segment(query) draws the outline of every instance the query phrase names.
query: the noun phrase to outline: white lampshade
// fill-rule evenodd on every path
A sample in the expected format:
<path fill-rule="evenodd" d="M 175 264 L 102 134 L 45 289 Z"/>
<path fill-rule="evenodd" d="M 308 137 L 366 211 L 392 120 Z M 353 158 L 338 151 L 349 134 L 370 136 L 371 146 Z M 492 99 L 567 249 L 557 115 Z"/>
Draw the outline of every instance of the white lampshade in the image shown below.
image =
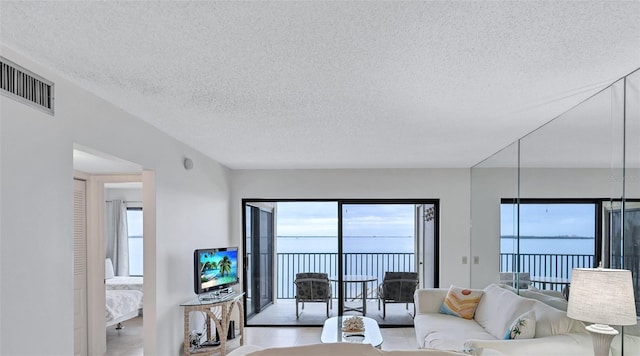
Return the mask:
<path fill-rule="evenodd" d="M 630 270 L 596 268 L 592 269 L 577 268 L 572 270 L 572 274 L 567 316 L 574 319 L 592 323 L 614 325 L 635 325 L 637 320 L 635 302 L 631 274 Z"/>

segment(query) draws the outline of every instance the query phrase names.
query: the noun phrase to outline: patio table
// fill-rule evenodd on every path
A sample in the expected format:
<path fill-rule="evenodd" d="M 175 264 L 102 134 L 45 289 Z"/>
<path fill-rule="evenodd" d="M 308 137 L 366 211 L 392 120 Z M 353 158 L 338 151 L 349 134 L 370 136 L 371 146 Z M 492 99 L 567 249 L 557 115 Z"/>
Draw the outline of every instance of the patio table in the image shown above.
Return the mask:
<path fill-rule="evenodd" d="M 366 308 L 367 286 L 368 282 L 376 281 L 378 277 L 366 275 L 343 275 L 342 278 L 342 282 L 344 286 L 344 290 L 347 290 L 346 286 L 350 283 L 360 283 L 362 287 L 362 307 L 348 307 L 344 304 L 343 312 L 350 311 L 355 311 L 360 312 L 364 315 L 366 315 Z M 338 282 L 338 276 L 331 276 L 328 280 Z"/>

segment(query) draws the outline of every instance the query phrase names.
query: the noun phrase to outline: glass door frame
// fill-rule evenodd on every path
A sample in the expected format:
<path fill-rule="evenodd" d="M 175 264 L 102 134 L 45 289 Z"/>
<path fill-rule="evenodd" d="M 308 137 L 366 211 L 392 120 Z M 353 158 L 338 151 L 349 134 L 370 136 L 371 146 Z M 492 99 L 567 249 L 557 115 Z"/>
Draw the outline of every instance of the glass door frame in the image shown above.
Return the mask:
<path fill-rule="evenodd" d="M 338 203 L 338 286 L 338 315 L 343 316 L 345 295 L 343 279 L 344 271 L 343 254 L 344 256 L 343 233 L 343 224 L 344 220 L 343 213 L 343 205 L 396 205 L 433 205 L 434 211 L 434 259 L 433 263 L 434 271 L 433 279 L 435 288 L 439 288 L 439 199 L 335 199 Z M 415 261 L 415 269 L 421 277 L 423 273 L 421 262 L 422 256 L 418 255 L 422 252 L 417 245 L 414 245 Z M 424 278 L 420 278 L 421 285 Z M 419 238 L 414 235 L 414 239 Z"/>
<path fill-rule="evenodd" d="M 273 261 L 275 237 L 275 208 L 253 201 L 243 202 L 243 286 L 246 293 L 244 302 L 245 318 L 255 314 L 272 304 L 275 297 L 273 285 L 274 278 Z M 266 291 L 262 291 L 255 283 L 260 283 L 261 275 L 261 269 L 253 268 L 260 265 L 261 236 L 264 232 L 261 229 L 256 237 L 256 227 L 262 227 L 262 214 L 263 212 L 271 215 L 271 221 L 267 224 L 268 234 L 267 238 L 271 240 L 267 244 L 268 252 L 270 256 L 266 262 L 271 264 L 270 272 L 270 276 L 268 277 Z M 247 255 L 248 248 L 247 243 L 247 235 L 251 232 L 251 261 Z M 263 304 L 263 292 L 268 293 L 267 303 Z M 251 231 L 247 231 L 248 218 L 250 218 Z M 252 210 L 251 217 L 247 216 L 248 208 Z M 247 302 L 251 298 L 251 305 Z M 253 214 L 255 210 L 259 214 Z M 250 271 L 247 270 L 251 267 Z"/>
<path fill-rule="evenodd" d="M 342 277 L 344 268 L 342 259 L 343 251 L 342 206 L 345 204 L 413 204 L 433 205 L 432 217 L 434 222 L 434 237 L 433 278 L 433 288 L 439 288 L 440 260 L 439 246 L 440 244 L 439 224 L 440 214 L 440 199 L 429 199 L 417 198 L 413 199 L 401 198 L 395 199 L 391 198 L 377 199 L 331 199 L 323 198 L 319 199 L 307 198 L 302 199 L 282 198 L 275 198 L 271 199 L 259 198 L 254 199 L 248 198 L 241 199 L 242 217 L 242 221 L 243 269 L 244 280 L 243 284 L 246 291 L 247 286 L 246 273 L 247 273 L 246 242 L 247 233 L 246 228 L 246 208 L 251 203 L 269 203 L 290 202 L 337 202 L 338 254 L 337 264 L 338 278 L 338 292 L 336 296 L 338 299 L 338 316 L 342 316 L 344 307 L 344 291 Z M 422 277 L 423 269 L 421 263 L 421 256 L 417 256 L 422 252 L 416 248 L 415 268 Z M 277 221 L 274 221 L 273 228 L 275 232 L 274 239 L 277 239 Z M 248 310 L 245 314 L 245 324 L 246 326 L 249 314 Z M 244 305 L 246 311 L 247 304 L 246 295 Z M 275 247 L 273 253 L 276 253 L 277 249 Z"/>

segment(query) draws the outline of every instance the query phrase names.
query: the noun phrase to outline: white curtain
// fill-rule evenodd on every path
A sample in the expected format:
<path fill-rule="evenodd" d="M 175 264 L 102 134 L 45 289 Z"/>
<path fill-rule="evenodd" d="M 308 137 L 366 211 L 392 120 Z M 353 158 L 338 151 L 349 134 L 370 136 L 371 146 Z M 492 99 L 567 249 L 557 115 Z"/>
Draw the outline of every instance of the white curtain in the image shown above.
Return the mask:
<path fill-rule="evenodd" d="M 110 258 L 114 266 L 115 275 L 120 276 L 129 276 L 128 238 L 127 219 L 127 213 L 126 202 L 120 200 L 106 201 L 105 218 L 106 254 L 106 258 Z"/>

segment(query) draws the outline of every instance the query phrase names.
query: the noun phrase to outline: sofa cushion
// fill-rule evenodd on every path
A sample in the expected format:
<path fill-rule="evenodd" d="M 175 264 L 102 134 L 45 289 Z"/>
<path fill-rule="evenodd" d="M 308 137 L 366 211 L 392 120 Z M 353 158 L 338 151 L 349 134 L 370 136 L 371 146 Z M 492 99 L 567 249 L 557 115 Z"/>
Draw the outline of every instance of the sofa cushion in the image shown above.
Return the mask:
<path fill-rule="evenodd" d="M 443 303 L 440 308 L 440 313 L 442 313 L 457 316 L 468 320 L 472 319 L 478 304 L 483 294 L 483 291 L 476 291 L 451 285 Z"/>
<path fill-rule="evenodd" d="M 498 286 L 502 288 L 510 291 L 517 294 L 518 293 L 518 289 L 515 288 L 510 285 L 501 283 L 502 284 L 498 284 L 500 285 Z"/>
<path fill-rule="evenodd" d="M 463 350 L 465 340 L 470 339 L 495 340 L 496 338 L 479 325 L 473 320 L 469 320 L 445 314 L 435 313 L 429 313 L 425 314 L 416 314 L 414 321 L 415 331 L 420 348 L 432 348 L 444 350 Z"/>
<path fill-rule="evenodd" d="M 416 313 L 438 313 L 448 291 L 447 289 L 431 288 L 427 288 L 423 289 L 418 289 L 414 294 L 414 300 L 416 309 Z"/>
<path fill-rule="evenodd" d="M 554 297 L 566 299 L 561 291 L 543 289 L 539 289 L 532 285 L 530 285 L 528 290 L 534 292 Z"/>
<path fill-rule="evenodd" d="M 484 289 L 484 294 L 479 303 L 474 317 L 475 321 L 487 330 L 486 331 L 498 339 L 502 339 L 506 331 L 515 319 L 526 312 L 531 310 L 536 301 L 531 299 L 523 298 L 495 284 L 491 284 Z"/>
<path fill-rule="evenodd" d="M 539 301 L 528 299 L 534 302 L 533 309 L 536 315 L 536 329 L 535 338 L 550 336 L 565 333 L 576 333 L 584 332 L 584 324 L 571 318 L 567 317 L 566 312 L 559 310 Z"/>
<path fill-rule="evenodd" d="M 507 330 L 503 339 L 507 340 L 514 339 L 526 339 L 533 338 L 535 334 L 535 329 L 536 319 L 534 311 L 528 311 L 522 315 L 518 316 L 513 322 Z"/>
<path fill-rule="evenodd" d="M 542 293 L 538 291 L 532 290 L 521 290 L 520 295 L 526 298 L 534 299 L 542 302 L 550 306 L 562 311 L 566 311 L 568 306 L 568 302 L 562 297 L 558 297 L 551 295 Z"/>

